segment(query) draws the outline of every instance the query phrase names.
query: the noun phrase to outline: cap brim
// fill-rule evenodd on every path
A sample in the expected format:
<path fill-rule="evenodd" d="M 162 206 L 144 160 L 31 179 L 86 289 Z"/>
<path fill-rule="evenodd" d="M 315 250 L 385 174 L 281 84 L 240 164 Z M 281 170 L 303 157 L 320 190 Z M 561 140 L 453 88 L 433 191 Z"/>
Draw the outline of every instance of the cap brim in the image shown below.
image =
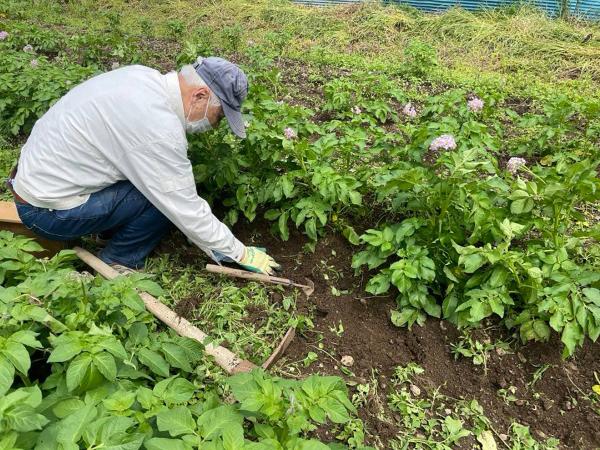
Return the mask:
<path fill-rule="evenodd" d="M 236 136 L 242 138 L 246 137 L 245 125 L 244 124 L 243 117 L 240 111 L 235 110 L 227 105 L 226 103 L 222 102 L 223 111 L 228 122 L 230 128 Z"/>

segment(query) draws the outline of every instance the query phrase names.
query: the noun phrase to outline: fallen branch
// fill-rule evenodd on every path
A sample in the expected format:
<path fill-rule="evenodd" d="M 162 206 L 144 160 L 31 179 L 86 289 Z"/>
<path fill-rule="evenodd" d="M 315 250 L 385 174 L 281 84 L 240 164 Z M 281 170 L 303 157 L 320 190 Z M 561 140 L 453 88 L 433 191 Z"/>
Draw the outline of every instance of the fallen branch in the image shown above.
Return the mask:
<path fill-rule="evenodd" d="M 151 295 L 145 292 L 141 292 L 140 295 L 148 311 L 180 335 L 194 339 L 202 343 L 208 338 L 208 335 L 180 316 L 161 302 Z M 206 344 L 204 348 L 206 353 L 214 357 L 216 363 L 228 373 L 231 374 L 242 372 L 248 372 L 256 367 L 251 361 L 241 359 L 231 351 L 224 347 L 211 344 Z M 117 271 L 83 248 L 75 247 L 74 250 L 77 256 L 84 262 L 105 278 L 111 280 L 121 275 Z"/>

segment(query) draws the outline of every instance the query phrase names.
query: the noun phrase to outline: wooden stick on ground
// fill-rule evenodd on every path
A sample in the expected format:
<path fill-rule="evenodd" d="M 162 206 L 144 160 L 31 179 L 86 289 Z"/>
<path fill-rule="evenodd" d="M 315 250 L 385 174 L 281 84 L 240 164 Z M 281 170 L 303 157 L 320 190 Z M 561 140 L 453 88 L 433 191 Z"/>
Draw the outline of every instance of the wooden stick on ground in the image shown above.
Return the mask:
<path fill-rule="evenodd" d="M 289 279 L 274 276 L 251 272 L 244 270 L 237 269 L 211 264 L 207 264 L 205 269 L 209 272 L 251 280 L 263 282 L 301 288 L 308 298 L 314 291 L 314 283 L 310 280 L 307 279 L 307 285 L 297 283 Z"/>
<path fill-rule="evenodd" d="M 180 316 L 161 302 L 149 294 L 141 291 L 140 295 L 148 311 L 180 335 L 194 339 L 202 343 L 208 337 L 205 333 Z M 214 357 L 216 363 L 230 374 L 249 371 L 256 367 L 252 362 L 241 359 L 228 349 L 221 346 L 216 346 L 208 343 L 205 347 L 205 352 Z M 89 252 L 79 247 L 75 247 L 74 250 L 78 257 L 104 277 L 110 280 L 115 278 L 120 275 L 117 271 Z"/>

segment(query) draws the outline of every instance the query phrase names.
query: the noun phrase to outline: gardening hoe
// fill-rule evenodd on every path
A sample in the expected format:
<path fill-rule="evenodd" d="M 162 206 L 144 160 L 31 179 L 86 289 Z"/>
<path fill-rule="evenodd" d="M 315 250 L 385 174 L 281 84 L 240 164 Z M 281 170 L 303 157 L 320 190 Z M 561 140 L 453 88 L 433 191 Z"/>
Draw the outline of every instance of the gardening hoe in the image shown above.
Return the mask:
<path fill-rule="evenodd" d="M 188 337 L 196 340 L 202 343 L 207 339 L 207 335 L 188 321 L 180 316 L 154 297 L 144 291 L 139 293 L 147 309 L 160 320 L 182 336 Z M 226 348 L 212 344 L 208 344 L 204 347 L 206 353 L 214 357 L 216 363 L 228 373 L 233 374 L 243 372 L 248 372 L 256 367 L 251 361 L 241 359 L 232 352 Z M 117 271 L 89 252 L 79 247 L 73 248 L 78 257 L 97 272 L 109 280 L 113 279 L 120 275 Z"/>
<path fill-rule="evenodd" d="M 229 276 L 241 278 L 268 283 L 301 288 L 307 298 L 314 292 L 314 284 L 311 280 L 306 279 L 307 284 L 306 285 L 294 282 L 289 279 L 256 273 L 243 270 L 210 264 L 206 264 L 206 269 L 208 272 L 221 274 Z"/>

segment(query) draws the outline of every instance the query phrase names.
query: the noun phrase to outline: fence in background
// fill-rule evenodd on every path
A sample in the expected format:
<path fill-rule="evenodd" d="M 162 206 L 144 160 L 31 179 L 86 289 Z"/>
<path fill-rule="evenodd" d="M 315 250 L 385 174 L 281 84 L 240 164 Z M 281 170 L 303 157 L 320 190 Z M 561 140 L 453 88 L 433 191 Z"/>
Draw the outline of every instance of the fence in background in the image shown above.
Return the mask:
<path fill-rule="evenodd" d="M 507 6 L 515 3 L 515 0 L 486 0 L 482 1 L 478 0 L 382 0 L 386 4 L 406 4 L 425 11 L 442 11 L 453 6 L 459 6 L 469 10 L 478 10 L 488 8 Z M 567 0 L 569 14 L 593 20 L 600 20 L 600 0 Z M 561 14 L 562 4 L 562 0 L 531 0 L 527 1 L 545 11 L 550 15 L 557 16 Z M 326 6 L 338 4 L 360 3 L 363 0 L 293 0 L 297 3 L 318 6 Z"/>

